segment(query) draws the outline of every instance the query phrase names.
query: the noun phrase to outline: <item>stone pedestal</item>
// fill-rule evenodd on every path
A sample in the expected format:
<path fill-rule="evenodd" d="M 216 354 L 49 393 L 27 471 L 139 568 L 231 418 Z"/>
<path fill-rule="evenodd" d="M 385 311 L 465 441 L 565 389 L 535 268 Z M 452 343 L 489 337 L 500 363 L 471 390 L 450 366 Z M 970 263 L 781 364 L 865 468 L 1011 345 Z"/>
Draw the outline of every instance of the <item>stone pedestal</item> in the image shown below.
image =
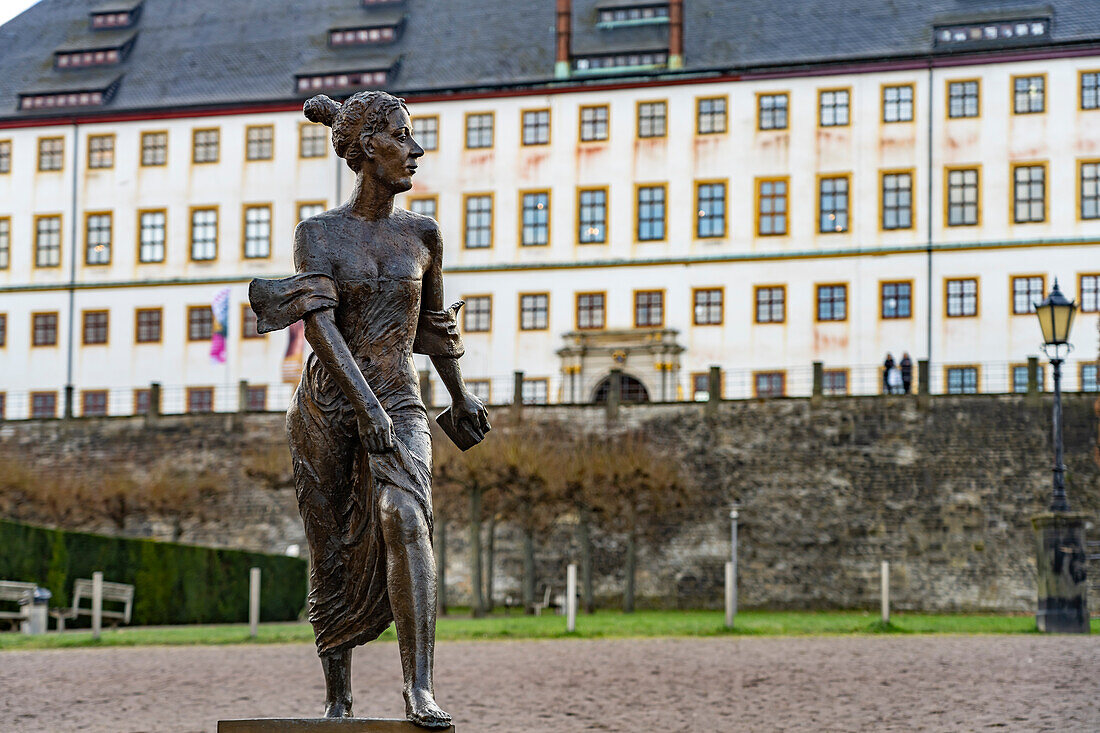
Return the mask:
<path fill-rule="evenodd" d="M 258 719 L 224 720 L 218 722 L 217 733 L 425 733 L 427 729 L 416 726 L 406 720 L 352 718 L 348 719 L 306 718 Z M 453 733 L 456 729 L 452 726 L 445 729 L 433 729 L 444 733 Z"/>
<path fill-rule="evenodd" d="M 1087 604 L 1085 525 L 1086 515 L 1057 512 L 1037 515 L 1031 518 L 1036 536 L 1038 596 L 1037 623 L 1039 631 L 1050 633 L 1089 633 L 1090 619 Z"/>

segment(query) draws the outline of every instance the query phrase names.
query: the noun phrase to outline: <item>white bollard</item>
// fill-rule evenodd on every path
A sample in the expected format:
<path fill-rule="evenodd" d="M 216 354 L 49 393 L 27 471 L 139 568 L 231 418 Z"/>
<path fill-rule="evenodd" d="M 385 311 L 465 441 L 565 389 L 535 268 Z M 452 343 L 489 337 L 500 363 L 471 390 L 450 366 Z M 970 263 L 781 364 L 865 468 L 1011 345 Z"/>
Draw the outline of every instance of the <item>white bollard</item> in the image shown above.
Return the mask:
<path fill-rule="evenodd" d="M 261 570 L 257 567 L 253 567 L 250 571 L 249 604 L 249 615 L 250 637 L 255 639 L 258 634 L 258 627 L 260 611 L 260 592 Z"/>
<path fill-rule="evenodd" d="M 736 612 L 736 591 L 734 566 L 732 561 L 725 562 L 725 627 L 731 630 L 734 626 L 734 619 Z"/>
<path fill-rule="evenodd" d="M 881 617 L 883 624 L 888 624 L 890 620 L 889 578 L 889 562 L 883 561 L 881 564 Z"/>
<path fill-rule="evenodd" d="M 92 579 L 92 635 L 94 640 L 98 640 L 101 634 L 102 622 L 103 582 L 103 573 L 100 571 L 94 571 Z"/>
<path fill-rule="evenodd" d="M 576 601 L 577 579 L 577 568 L 576 564 L 570 563 L 567 568 L 566 606 L 567 626 L 567 632 L 574 632 L 576 629 Z"/>

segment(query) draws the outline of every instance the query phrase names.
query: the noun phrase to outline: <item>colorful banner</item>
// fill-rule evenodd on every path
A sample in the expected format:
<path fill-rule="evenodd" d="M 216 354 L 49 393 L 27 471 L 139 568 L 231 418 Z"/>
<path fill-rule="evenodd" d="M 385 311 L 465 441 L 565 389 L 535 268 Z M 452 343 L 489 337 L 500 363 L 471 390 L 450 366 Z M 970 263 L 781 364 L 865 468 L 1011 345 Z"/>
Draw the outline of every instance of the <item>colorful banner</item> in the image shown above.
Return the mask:
<path fill-rule="evenodd" d="M 227 353 L 226 344 L 228 336 L 229 294 L 229 289 L 225 288 L 217 293 L 212 302 L 211 307 L 213 319 L 210 355 L 212 360 L 217 363 L 225 363 L 227 359 Z"/>
<path fill-rule="evenodd" d="M 282 378 L 285 383 L 297 384 L 300 380 L 303 369 L 304 335 L 304 322 L 300 320 L 290 325 L 288 329 L 288 343 L 282 365 Z"/>

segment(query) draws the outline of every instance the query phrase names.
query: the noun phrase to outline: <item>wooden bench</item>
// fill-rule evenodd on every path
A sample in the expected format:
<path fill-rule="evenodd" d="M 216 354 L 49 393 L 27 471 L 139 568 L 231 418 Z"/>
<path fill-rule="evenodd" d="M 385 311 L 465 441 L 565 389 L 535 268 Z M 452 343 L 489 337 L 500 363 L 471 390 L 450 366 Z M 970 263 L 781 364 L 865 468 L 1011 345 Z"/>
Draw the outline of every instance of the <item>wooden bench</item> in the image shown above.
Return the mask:
<path fill-rule="evenodd" d="M 533 614 L 537 616 L 541 615 L 542 610 L 549 608 L 553 609 L 557 609 L 562 607 L 560 602 L 557 597 L 552 597 L 552 587 L 548 584 L 544 586 L 544 593 L 541 601 L 535 601 L 532 605 Z"/>
<path fill-rule="evenodd" d="M 10 604 L 0 609 L 0 623 L 7 623 L 12 630 L 18 629 L 20 624 L 28 618 L 28 610 L 37 586 L 33 583 L 29 583 L 13 581 L 0 581 L 0 603 L 11 604 L 18 604 L 18 610 L 12 610 Z"/>
<path fill-rule="evenodd" d="M 134 585 L 103 581 L 102 586 L 102 598 L 104 606 L 101 615 L 104 622 L 114 625 L 129 624 L 131 617 L 134 593 Z M 91 602 L 93 582 L 89 579 L 77 579 L 74 584 L 72 608 L 55 608 L 50 610 L 50 614 L 56 621 L 58 631 L 64 631 L 66 619 L 75 619 L 81 616 L 92 616 Z M 106 607 L 107 602 L 123 604 L 122 610 L 110 609 Z M 83 607 L 80 602 L 86 599 L 89 603 L 89 607 Z"/>

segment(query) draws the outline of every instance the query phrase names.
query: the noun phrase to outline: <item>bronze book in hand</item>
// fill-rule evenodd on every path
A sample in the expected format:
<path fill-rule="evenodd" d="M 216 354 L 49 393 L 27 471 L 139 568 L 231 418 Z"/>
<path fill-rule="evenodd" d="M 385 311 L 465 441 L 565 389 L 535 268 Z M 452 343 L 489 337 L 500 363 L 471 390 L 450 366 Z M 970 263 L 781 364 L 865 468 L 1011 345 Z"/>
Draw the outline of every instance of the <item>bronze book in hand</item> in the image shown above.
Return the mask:
<path fill-rule="evenodd" d="M 468 418 L 457 419 L 449 406 L 435 418 L 437 422 L 454 444 L 463 451 L 467 451 L 481 441 Z"/>

